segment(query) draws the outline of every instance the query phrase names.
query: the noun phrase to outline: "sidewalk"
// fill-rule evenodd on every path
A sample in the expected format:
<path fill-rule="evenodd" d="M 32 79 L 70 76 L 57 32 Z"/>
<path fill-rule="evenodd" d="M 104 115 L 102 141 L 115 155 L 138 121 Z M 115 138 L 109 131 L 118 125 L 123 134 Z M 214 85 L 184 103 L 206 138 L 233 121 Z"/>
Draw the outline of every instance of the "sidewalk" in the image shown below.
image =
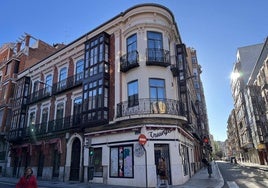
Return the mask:
<path fill-rule="evenodd" d="M 242 163 L 244 162 L 239 162 L 237 163 L 241 166 L 243 166 L 251 168 L 258 169 L 263 171 L 267 171 L 268 173 L 268 165 L 262 165 L 254 163 L 250 163 L 246 162 Z"/>
<path fill-rule="evenodd" d="M 212 162 L 212 176 L 210 179 L 208 176 L 207 168 L 203 168 L 199 170 L 196 174 L 194 174 L 192 178 L 184 184 L 183 185 L 175 186 L 171 186 L 169 187 L 176 188 L 222 188 L 224 184 L 224 181 L 218 167 L 217 163 Z"/>
<path fill-rule="evenodd" d="M 223 179 L 216 163 L 212 162 L 212 169 L 213 173 L 211 178 L 208 177 L 207 169 L 205 168 L 200 169 L 197 173 L 192 176 L 191 179 L 184 184 L 183 185 L 169 186 L 171 188 L 222 188 L 224 184 L 224 180 Z M 46 187 L 63 188 L 115 188 L 122 188 L 126 186 L 111 185 L 92 183 L 86 183 L 68 182 L 50 181 L 46 181 L 38 180 L 38 186 L 39 188 Z M 16 184 L 18 180 L 18 178 L 17 178 L 0 177 L 0 182 L 5 182 L 11 184 Z M 134 187 L 130 187 L 128 188 L 132 188 Z"/>

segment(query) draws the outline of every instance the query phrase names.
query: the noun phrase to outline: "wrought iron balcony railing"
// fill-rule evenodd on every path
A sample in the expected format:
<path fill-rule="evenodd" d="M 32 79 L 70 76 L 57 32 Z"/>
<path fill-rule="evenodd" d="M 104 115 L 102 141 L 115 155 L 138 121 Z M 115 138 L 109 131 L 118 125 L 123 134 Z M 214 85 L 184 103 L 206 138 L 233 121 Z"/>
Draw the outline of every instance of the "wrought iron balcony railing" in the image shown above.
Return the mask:
<path fill-rule="evenodd" d="M 120 71 L 122 72 L 126 72 L 131 69 L 139 66 L 139 55 L 137 51 L 133 51 L 131 52 L 130 52 L 124 55 L 120 58 Z"/>
<path fill-rule="evenodd" d="M 60 93 L 68 89 L 70 89 L 79 85 L 82 84 L 83 78 L 83 73 L 79 73 L 79 74 L 69 77 L 68 78 L 56 83 L 52 86 L 45 85 L 45 87 L 39 90 L 32 93 L 31 94 L 31 95 L 28 102 L 30 104 L 38 101 L 49 97 L 56 94 Z"/>
<path fill-rule="evenodd" d="M 117 118 L 133 115 L 157 114 L 166 114 L 173 115 L 184 116 L 184 114 L 182 106 L 178 100 L 168 99 L 163 99 L 159 100 L 151 99 L 145 98 L 147 99 L 140 99 L 135 102 L 131 101 L 127 101 L 117 104 Z M 134 105 L 129 105 L 131 104 L 136 104 Z"/>
<path fill-rule="evenodd" d="M 146 61 L 146 65 L 154 65 L 166 67 L 171 65 L 170 56 L 170 52 L 167 50 L 155 48 L 147 48 Z"/>
<path fill-rule="evenodd" d="M 49 133 L 53 133 L 62 131 L 67 130 L 78 128 L 82 125 L 81 119 L 81 115 L 79 114 L 80 115 L 70 116 L 54 120 L 48 122 L 44 122 L 39 124 L 32 125 L 28 127 L 10 130 L 9 133 L 8 139 L 11 141 L 17 141 L 24 138 L 30 137 L 32 138 L 40 136 L 46 135 Z"/>

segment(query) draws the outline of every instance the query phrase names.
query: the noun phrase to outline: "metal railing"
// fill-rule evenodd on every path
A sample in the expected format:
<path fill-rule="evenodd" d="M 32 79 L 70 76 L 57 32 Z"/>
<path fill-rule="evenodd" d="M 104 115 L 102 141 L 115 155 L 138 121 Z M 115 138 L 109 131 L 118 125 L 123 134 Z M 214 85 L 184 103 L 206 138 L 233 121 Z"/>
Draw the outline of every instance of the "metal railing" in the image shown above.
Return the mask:
<path fill-rule="evenodd" d="M 120 71 L 125 72 L 126 72 L 131 69 L 139 66 L 139 53 L 137 51 L 133 51 L 131 52 L 130 52 L 124 55 L 120 58 Z"/>
<path fill-rule="evenodd" d="M 80 116 L 81 118 L 81 116 L 79 113 L 78 115 L 70 116 L 64 118 L 56 119 L 51 121 L 45 122 L 43 122 L 39 124 L 32 125 L 28 127 L 24 128 L 14 129 L 10 130 L 9 133 L 8 139 L 11 140 L 18 140 L 22 139 L 26 137 L 39 136 L 45 135 L 49 133 L 53 133 L 71 129 L 79 128 L 82 124 Z"/>
<path fill-rule="evenodd" d="M 28 103 L 33 103 L 43 99 L 47 98 L 51 96 L 62 92 L 66 90 L 82 84 L 83 78 L 83 73 L 79 73 L 79 74 L 69 77 L 68 78 L 56 83 L 51 86 L 46 85 L 45 87 L 37 91 L 31 93 L 31 94 L 29 98 Z"/>
<path fill-rule="evenodd" d="M 149 65 L 155 65 L 167 67 L 168 66 L 171 64 L 170 57 L 170 52 L 167 50 L 156 48 L 147 48 L 146 59 L 146 64 Z"/>
<path fill-rule="evenodd" d="M 158 100 L 145 98 L 144 99 L 140 99 L 134 103 L 132 102 L 134 101 L 127 101 L 117 104 L 117 118 L 133 115 L 158 114 L 180 115 L 178 116 L 180 116 L 184 114 L 182 106 L 178 100 L 168 99 L 162 99 Z M 129 105 L 131 104 L 136 104 L 134 105 Z"/>

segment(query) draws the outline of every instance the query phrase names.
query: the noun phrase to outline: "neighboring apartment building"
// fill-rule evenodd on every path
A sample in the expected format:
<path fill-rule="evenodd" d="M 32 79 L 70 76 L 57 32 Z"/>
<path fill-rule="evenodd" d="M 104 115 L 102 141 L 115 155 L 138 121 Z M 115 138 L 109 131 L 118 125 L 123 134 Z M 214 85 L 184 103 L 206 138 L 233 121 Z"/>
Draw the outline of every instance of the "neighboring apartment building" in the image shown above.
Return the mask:
<path fill-rule="evenodd" d="M 267 143 L 268 139 L 267 130 L 267 96 L 266 98 L 267 90 L 266 86 L 267 80 L 267 56 L 268 52 L 267 47 L 267 39 L 264 44 L 260 44 L 239 48 L 238 51 L 237 62 L 234 67 L 233 72 L 240 76 L 232 80 L 232 92 L 235 108 L 236 125 L 231 126 L 237 126 L 240 144 L 240 153 L 238 159 L 244 162 L 250 162 L 262 164 L 268 164 L 267 153 Z M 229 137 L 229 144 L 233 144 L 231 141 L 232 137 Z M 229 123 L 235 123 L 234 121 Z"/>
<path fill-rule="evenodd" d="M 264 44 L 255 66 L 252 72 L 249 80 L 247 84 L 247 89 L 245 94 L 247 103 L 247 109 L 249 116 L 249 121 L 251 129 L 254 146 L 256 150 L 255 158 L 252 158 L 252 161 L 260 164 L 264 164 L 268 165 L 268 106 L 268 96 L 267 98 L 268 90 L 267 84 L 268 82 L 268 37 Z"/>
<path fill-rule="evenodd" d="M 18 73 L 26 69 L 50 54 L 56 51 L 56 49 L 40 40 L 34 38 L 28 34 L 24 34 L 17 43 L 8 43 L 3 45 L 0 49 L 0 104 L 0 174 L 5 174 L 7 159 L 7 153 L 9 146 L 7 140 L 7 134 L 10 128 L 12 108 L 12 104 L 14 95 L 14 90 Z"/>
<path fill-rule="evenodd" d="M 195 159 L 202 158 L 207 158 L 209 159 L 211 155 L 211 151 L 210 147 L 212 146 L 212 140 L 208 130 L 209 130 L 208 120 L 207 115 L 206 103 L 204 93 L 203 85 L 201 79 L 201 77 L 202 69 L 200 64 L 198 64 L 197 51 L 193 48 L 187 48 L 187 61 L 189 69 L 189 89 L 191 94 L 189 96 L 192 98 L 190 99 L 191 103 L 189 104 L 192 108 L 189 119 L 197 123 L 193 123 L 189 122 L 192 126 L 194 126 L 191 132 L 200 142 L 200 146 L 195 149 L 199 152 L 195 152 L 198 154 Z M 209 143 L 204 143 L 203 140 L 204 138 L 208 138 Z M 204 151 L 203 148 L 207 148 Z"/>
<path fill-rule="evenodd" d="M 227 154 L 226 156 L 230 159 L 231 157 L 235 157 L 237 159 L 241 158 L 240 157 L 240 152 L 241 154 L 240 147 L 240 142 L 238 130 L 236 119 L 235 110 L 233 109 L 230 114 L 227 123 L 227 139 L 228 137 L 226 144 L 227 142 Z"/>
<path fill-rule="evenodd" d="M 13 114 L 8 139 L 11 144 L 10 161 L 7 165 L 7 174 L 11 176 L 21 175 L 25 166 L 31 166 L 39 179 L 71 181 L 90 181 L 115 185 L 130 185 L 138 187 L 155 187 L 157 182 L 157 170 L 158 160 L 161 156 L 165 158 L 167 166 L 169 184 L 174 185 L 182 184 L 188 180 L 201 165 L 202 136 L 209 135 L 205 105 L 204 95 L 201 87 L 197 95 L 194 85 L 202 86 L 200 75 L 199 65 L 194 65 L 193 72 L 195 77 L 193 82 L 190 69 L 187 62 L 187 50 L 181 39 L 174 17 L 171 11 L 165 7 L 155 4 L 140 4 L 129 9 L 82 36 L 58 51 L 19 73 L 14 95 Z"/>

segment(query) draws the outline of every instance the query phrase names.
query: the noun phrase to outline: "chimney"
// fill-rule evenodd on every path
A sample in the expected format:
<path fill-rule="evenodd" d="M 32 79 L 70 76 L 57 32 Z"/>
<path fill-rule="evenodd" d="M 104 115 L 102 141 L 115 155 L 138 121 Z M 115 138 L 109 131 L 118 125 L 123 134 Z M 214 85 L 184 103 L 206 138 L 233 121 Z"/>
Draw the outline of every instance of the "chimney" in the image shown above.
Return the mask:
<path fill-rule="evenodd" d="M 25 46 L 28 47 L 29 47 L 30 39 L 30 35 L 27 34 L 25 37 Z"/>
<path fill-rule="evenodd" d="M 20 50 L 21 46 L 21 42 L 17 42 L 16 46 L 17 52 L 17 54 Z"/>

